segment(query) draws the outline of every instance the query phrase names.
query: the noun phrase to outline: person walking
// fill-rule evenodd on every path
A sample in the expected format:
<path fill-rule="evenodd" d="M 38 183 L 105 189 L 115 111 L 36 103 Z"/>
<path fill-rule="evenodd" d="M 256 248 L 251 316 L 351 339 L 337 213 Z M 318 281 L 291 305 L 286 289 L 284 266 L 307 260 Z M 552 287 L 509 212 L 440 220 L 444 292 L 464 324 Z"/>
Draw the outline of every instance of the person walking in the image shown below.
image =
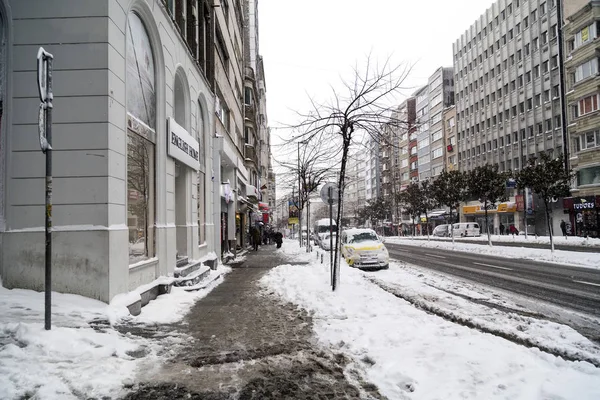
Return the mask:
<path fill-rule="evenodd" d="M 511 224 L 509 227 L 509 231 L 513 236 L 513 238 L 515 234 L 518 235 L 519 233 L 519 232 L 515 226 L 513 225 L 515 224 Z"/>
<path fill-rule="evenodd" d="M 261 233 L 259 229 L 255 227 L 254 226 L 252 234 L 253 240 L 253 249 L 254 251 L 258 251 L 259 244 L 261 243 Z"/>
<path fill-rule="evenodd" d="M 560 227 L 563 235 L 566 239 L 567 235 L 566 222 L 563 220 L 561 220 Z"/>

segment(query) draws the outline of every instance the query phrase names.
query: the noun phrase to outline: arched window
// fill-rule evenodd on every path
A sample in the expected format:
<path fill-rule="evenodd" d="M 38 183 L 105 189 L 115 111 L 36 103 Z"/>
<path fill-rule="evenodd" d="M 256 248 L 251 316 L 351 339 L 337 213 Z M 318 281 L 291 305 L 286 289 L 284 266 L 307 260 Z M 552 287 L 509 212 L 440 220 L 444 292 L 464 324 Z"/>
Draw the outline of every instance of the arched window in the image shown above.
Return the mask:
<path fill-rule="evenodd" d="M 199 164 L 200 164 L 197 181 L 197 203 L 198 233 L 198 244 L 201 245 L 205 243 L 206 239 L 206 209 L 205 205 L 206 201 L 206 190 L 205 181 L 206 177 L 205 172 L 206 168 L 205 163 L 205 136 L 203 110 L 199 102 L 198 106 L 196 124 L 197 140 L 199 144 Z"/>
<path fill-rule="evenodd" d="M 127 158 L 128 212 L 129 242 L 129 260 L 131 264 L 153 257 L 155 253 L 155 174 L 156 116 L 155 68 L 151 44 L 146 30 L 143 23 L 138 15 L 132 12 L 128 17 L 126 61 L 127 119 Z"/>

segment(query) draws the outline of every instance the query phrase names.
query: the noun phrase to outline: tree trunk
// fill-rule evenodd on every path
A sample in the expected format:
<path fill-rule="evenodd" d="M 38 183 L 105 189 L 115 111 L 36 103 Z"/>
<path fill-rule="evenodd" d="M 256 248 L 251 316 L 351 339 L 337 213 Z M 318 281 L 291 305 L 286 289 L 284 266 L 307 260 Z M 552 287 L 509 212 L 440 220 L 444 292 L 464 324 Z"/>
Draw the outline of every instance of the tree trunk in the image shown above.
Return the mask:
<path fill-rule="evenodd" d="M 488 212 L 488 203 L 487 198 L 484 203 L 485 213 L 485 218 L 486 228 L 488 240 L 488 245 L 491 246 L 492 246 L 491 236 L 489 227 Z"/>
<path fill-rule="evenodd" d="M 430 241 L 429 228 L 429 222 L 427 210 L 425 210 L 426 222 L 427 238 L 428 241 Z"/>
<path fill-rule="evenodd" d="M 553 235 L 553 231 L 550 220 L 550 213 L 549 211 L 547 198 L 545 195 L 543 198 L 544 202 L 546 218 L 547 225 L 549 233 L 551 249 L 551 253 L 554 253 L 555 247 L 554 249 Z"/>
<path fill-rule="evenodd" d="M 450 232 L 452 240 L 453 246 L 455 243 L 455 241 L 453 233 L 453 225 L 454 225 L 453 221 L 453 217 L 452 208 L 450 210 Z"/>

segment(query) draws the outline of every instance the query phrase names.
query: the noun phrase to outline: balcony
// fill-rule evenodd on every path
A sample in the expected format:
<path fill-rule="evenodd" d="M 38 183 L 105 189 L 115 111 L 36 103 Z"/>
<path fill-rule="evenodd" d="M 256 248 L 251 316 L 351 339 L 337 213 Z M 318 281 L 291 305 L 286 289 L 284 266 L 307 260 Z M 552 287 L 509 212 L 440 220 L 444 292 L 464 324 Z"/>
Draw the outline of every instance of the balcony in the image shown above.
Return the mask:
<path fill-rule="evenodd" d="M 257 158 L 257 153 L 255 148 L 253 145 L 245 144 L 244 149 L 244 158 L 245 163 L 249 163 L 250 162 L 256 164 L 254 165 L 258 165 Z"/>

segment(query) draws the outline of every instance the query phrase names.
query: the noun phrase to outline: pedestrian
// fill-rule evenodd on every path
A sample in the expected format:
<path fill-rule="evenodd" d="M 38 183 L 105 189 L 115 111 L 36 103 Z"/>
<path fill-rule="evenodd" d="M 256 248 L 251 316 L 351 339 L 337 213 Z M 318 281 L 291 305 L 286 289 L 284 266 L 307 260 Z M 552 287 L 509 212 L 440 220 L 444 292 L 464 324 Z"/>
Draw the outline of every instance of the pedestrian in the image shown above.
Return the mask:
<path fill-rule="evenodd" d="M 561 220 L 560 227 L 563 235 L 566 239 L 567 235 L 566 222 L 563 220 Z"/>
<path fill-rule="evenodd" d="M 505 227 L 501 222 L 499 228 L 500 232 L 500 235 L 504 235 L 505 229 Z"/>
<path fill-rule="evenodd" d="M 254 251 L 258 251 L 259 244 L 261 243 L 261 233 L 259 229 L 257 228 L 253 228 L 253 234 L 252 232 L 253 242 L 253 247 Z"/>
<path fill-rule="evenodd" d="M 509 228 L 509 232 L 513 235 L 513 238 L 515 234 L 518 235 L 519 233 L 519 232 L 515 226 L 513 225 L 515 224 L 511 224 Z"/>
<path fill-rule="evenodd" d="M 280 248 L 282 244 L 282 240 L 283 236 L 281 232 L 278 231 L 274 233 L 274 239 L 277 245 L 277 248 Z"/>

